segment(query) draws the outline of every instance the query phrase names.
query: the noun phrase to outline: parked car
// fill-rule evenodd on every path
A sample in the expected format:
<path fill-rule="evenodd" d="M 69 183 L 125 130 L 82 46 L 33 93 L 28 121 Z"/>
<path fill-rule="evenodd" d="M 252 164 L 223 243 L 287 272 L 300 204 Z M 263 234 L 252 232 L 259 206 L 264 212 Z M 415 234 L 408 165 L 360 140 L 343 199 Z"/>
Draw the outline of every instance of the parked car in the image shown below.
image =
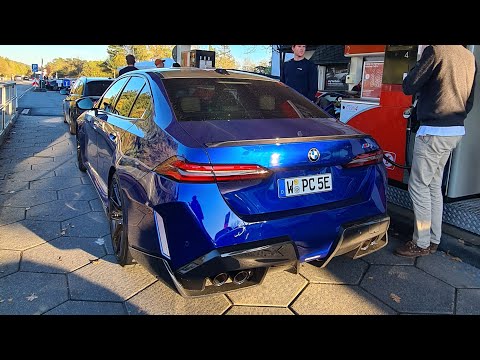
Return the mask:
<path fill-rule="evenodd" d="M 318 266 L 325 266 L 335 256 L 348 253 L 356 259 L 386 246 L 389 220 L 386 210 L 386 172 L 382 159 L 383 152 L 373 138 L 332 118 L 312 102 L 284 84 L 266 77 L 236 71 L 173 68 L 139 70 L 126 73 L 115 80 L 95 105 L 90 98 L 79 100 L 76 107 L 86 111 L 77 118 L 78 130 L 76 135 L 78 167 L 87 172 L 99 194 L 109 220 L 113 249 L 119 263 L 124 266 L 134 259 L 156 275 L 168 274 L 182 296 L 197 296 L 246 288 L 261 283 L 270 267 L 298 269 L 299 262 L 317 261 Z"/>
<path fill-rule="evenodd" d="M 97 101 L 114 80 L 112 79 L 101 77 L 81 77 L 76 80 L 74 86 L 70 90 L 67 96 L 63 101 L 64 122 L 69 124 L 70 133 L 75 135 L 77 126 L 76 119 L 83 112 L 76 106 L 76 102 L 80 99 L 88 97 L 93 101 Z M 66 88 L 62 93 L 67 94 Z"/>
<path fill-rule="evenodd" d="M 47 90 L 51 90 L 55 91 L 59 90 L 58 83 L 57 84 L 57 79 L 53 78 L 55 79 L 47 79 L 45 82 L 45 87 Z"/>

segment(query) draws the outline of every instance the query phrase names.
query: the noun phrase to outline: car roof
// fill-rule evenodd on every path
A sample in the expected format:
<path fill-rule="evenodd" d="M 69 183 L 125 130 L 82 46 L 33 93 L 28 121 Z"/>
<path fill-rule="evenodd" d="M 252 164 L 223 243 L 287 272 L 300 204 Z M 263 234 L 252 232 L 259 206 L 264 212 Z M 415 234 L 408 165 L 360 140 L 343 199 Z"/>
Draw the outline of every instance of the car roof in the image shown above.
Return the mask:
<path fill-rule="evenodd" d="M 227 78 L 232 79 L 255 80 L 260 80 L 276 82 L 279 81 L 260 74 L 255 74 L 237 70 L 211 69 L 201 69 L 193 67 L 180 67 L 178 68 L 163 68 L 139 70 L 132 71 L 126 74 L 134 75 L 132 73 L 156 73 L 161 77 L 165 79 L 180 78 Z"/>
<path fill-rule="evenodd" d="M 84 79 L 85 79 L 86 82 L 95 81 L 101 81 L 108 80 L 113 81 L 116 79 L 104 77 L 80 77 Z"/>

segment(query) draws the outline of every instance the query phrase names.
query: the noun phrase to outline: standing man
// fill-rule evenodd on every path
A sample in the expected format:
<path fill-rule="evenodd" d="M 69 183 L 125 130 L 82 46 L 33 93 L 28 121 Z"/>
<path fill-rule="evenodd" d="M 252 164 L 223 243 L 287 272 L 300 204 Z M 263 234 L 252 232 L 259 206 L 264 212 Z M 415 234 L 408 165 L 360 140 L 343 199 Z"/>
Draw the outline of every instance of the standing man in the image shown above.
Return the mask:
<path fill-rule="evenodd" d="M 123 68 L 119 71 L 119 76 L 130 71 L 137 70 L 139 70 L 134 66 L 135 64 L 135 58 L 133 55 L 129 54 L 125 56 L 127 57 L 126 58 L 127 66 Z"/>
<path fill-rule="evenodd" d="M 310 61 L 304 57 L 306 45 L 292 45 L 292 47 L 294 58 L 286 62 L 285 62 L 280 81 L 296 90 L 314 102 L 318 86 L 318 74 L 316 66 Z"/>
<path fill-rule="evenodd" d="M 458 144 L 465 133 L 464 120 L 473 106 L 473 102 L 476 70 L 476 62 L 473 54 L 462 45 L 432 45 L 425 48 L 420 59 L 403 81 L 403 92 L 407 95 L 419 94 L 417 105 L 417 117 L 420 122 L 420 127 L 416 135 L 412 165 L 408 188 L 412 201 L 415 218 L 413 238 L 405 244 L 394 250 L 397 255 L 408 257 L 424 256 L 435 252 L 441 239 L 443 204 L 443 198 L 441 189 L 444 169 L 451 152 Z"/>

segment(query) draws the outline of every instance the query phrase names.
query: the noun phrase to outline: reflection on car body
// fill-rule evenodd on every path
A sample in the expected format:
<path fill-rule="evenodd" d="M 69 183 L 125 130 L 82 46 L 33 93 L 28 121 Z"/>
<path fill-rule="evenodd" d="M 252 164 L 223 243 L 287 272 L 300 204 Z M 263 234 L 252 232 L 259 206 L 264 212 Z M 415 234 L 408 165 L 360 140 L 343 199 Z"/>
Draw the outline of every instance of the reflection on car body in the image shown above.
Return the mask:
<path fill-rule="evenodd" d="M 80 99 L 88 97 L 93 101 L 97 101 L 100 97 L 113 81 L 113 79 L 101 77 L 81 77 L 76 79 L 67 96 L 63 101 L 64 122 L 69 123 L 70 134 L 75 134 L 77 126 L 76 124 L 76 120 L 82 111 L 76 106 L 76 102 Z"/>
<path fill-rule="evenodd" d="M 379 249 L 387 243 L 388 216 L 386 212 L 386 172 L 382 160 L 382 151 L 373 138 L 335 120 L 310 101 L 282 83 L 263 76 L 234 71 L 203 70 L 192 68 L 136 70 L 123 75 L 115 80 L 95 104 L 88 98 L 77 101 L 77 107 L 86 111 L 78 117 L 77 154 L 79 168 L 88 173 L 101 199 L 109 220 L 114 252 L 121 266 L 134 259 L 158 276 L 168 275 L 183 296 L 198 296 L 241 289 L 261 283 L 269 267 L 297 268 L 300 262 L 317 260 L 323 267 L 335 256 L 348 253 L 354 257 L 360 257 Z"/>

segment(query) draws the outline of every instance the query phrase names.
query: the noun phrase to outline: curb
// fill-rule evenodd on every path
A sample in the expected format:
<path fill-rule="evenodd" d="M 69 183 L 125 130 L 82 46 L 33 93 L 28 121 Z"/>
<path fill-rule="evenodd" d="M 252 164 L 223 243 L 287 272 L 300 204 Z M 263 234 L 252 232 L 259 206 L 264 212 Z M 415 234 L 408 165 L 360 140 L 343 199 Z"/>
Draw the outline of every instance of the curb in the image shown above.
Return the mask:
<path fill-rule="evenodd" d="M 453 256 L 460 258 L 464 262 L 476 267 L 480 269 L 480 236 L 445 223 L 442 224 L 442 234 L 441 241 L 439 245 L 439 250 L 446 252 Z M 406 241 L 412 238 L 414 215 L 412 211 L 392 203 L 388 202 L 387 211 L 391 219 L 390 230 L 399 233 L 399 238 L 403 239 Z"/>

